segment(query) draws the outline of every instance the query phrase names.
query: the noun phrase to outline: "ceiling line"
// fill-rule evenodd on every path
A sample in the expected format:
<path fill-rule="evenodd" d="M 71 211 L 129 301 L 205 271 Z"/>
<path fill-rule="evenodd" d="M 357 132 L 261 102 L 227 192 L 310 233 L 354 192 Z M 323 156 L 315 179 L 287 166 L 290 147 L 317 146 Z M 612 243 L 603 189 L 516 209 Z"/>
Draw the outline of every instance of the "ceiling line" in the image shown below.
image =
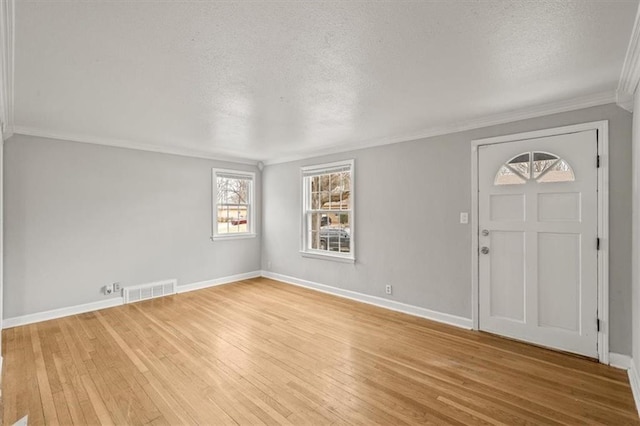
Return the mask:
<path fill-rule="evenodd" d="M 285 157 L 264 160 L 265 166 L 333 154 L 379 146 L 413 141 L 426 138 L 482 128 L 565 112 L 608 104 L 616 103 L 616 91 L 607 91 L 571 99 L 529 107 L 504 113 L 489 115 L 481 118 L 461 121 L 447 125 L 430 128 L 418 133 L 396 137 L 384 138 L 379 140 L 342 144 L 307 153 L 302 153 Z"/>
<path fill-rule="evenodd" d="M 67 141 L 135 150 L 190 157 L 221 161 L 242 164 L 257 165 L 259 161 L 240 157 L 218 150 L 215 152 L 207 152 L 183 148 L 160 146 L 126 140 L 109 138 L 102 138 L 90 136 L 68 134 L 64 132 L 55 132 L 23 126 L 14 126 L 14 135 L 32 136 L 50 139 Z"/>
<path fill-rule="evenodd" d="M 442 135 L 476 129 L 559 113 L 608 104 L 616 102 L 616 91 L 608 91 L 581 97 L 544 104 L 470 120 L 455 122 L 448 125 L 433 127 L 417 133 L 374 140 L 338 144 L 319 150 L 283 156 L 277 158 L 255 159 L 239 156 L 228 151 L 218 150 L 207 152 L 184 148 L 156 146 L 151 144 L 119 139 L 103 138 L 87 135 L 76 135 L 63 132 L 57 132 L 25 126 L 14 125 L 14 134 L 16 134 L 76 142 L 184 156 L 255 165 L 261 160 L 265 165 L 270 165 L 373 147 L 406 142 Z"/>

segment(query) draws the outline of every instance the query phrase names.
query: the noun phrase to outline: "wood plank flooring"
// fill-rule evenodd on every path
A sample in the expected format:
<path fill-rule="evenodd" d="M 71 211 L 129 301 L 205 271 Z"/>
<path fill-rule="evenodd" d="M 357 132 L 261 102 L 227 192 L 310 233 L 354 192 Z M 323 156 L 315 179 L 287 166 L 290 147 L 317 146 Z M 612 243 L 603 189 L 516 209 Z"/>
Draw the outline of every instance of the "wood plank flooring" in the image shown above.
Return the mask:
<path fill-rule="evenodd" d="M 587 360 L 479 333 L 464 330 L 261 278 L 6 330 L 3 334 L 4 366 L 2 424 L 9 425 L 28 414 L 30 425 L 106 424 L 201 425 L 252 424 L 372 424 L 395 425 L 422 424 L 640 424 L 625 372 Z"/>

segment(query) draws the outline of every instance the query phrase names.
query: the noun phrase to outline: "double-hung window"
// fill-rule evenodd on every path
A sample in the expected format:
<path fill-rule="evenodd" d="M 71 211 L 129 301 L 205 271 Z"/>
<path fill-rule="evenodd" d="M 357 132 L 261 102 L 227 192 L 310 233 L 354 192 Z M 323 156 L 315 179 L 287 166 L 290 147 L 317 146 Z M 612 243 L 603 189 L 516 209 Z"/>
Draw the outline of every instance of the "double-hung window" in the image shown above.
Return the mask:
<path fill-rule="evenodd" d="M 249 237 L 255 237 L 254 208 L 254 190 L 255 174 L 250 172 L 218 169 L 213 169 L 212 177 L 213 189 L 213 232 L 212 239 L 225 239 Z"/>
<path fill-rule="evenodd" d="M 354 251 L 354 160 L 304 167 L 301 169 L 303 185 L 302 252 L 304 256 L 328 258 L 350 262 L 355 260 Z"/>

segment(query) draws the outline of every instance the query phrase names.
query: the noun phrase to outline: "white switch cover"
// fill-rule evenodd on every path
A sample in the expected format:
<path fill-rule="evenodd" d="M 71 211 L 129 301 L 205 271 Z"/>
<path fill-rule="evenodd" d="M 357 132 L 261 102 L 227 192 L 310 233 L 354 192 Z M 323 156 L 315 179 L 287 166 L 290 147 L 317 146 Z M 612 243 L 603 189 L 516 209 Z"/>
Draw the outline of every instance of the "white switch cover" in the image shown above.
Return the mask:
<path fill-rule="evenodd" d="M 460 215 L 460 223 L 463 224 L 468 224 L 468 213 L 466 212 L 461 212 Z"/>

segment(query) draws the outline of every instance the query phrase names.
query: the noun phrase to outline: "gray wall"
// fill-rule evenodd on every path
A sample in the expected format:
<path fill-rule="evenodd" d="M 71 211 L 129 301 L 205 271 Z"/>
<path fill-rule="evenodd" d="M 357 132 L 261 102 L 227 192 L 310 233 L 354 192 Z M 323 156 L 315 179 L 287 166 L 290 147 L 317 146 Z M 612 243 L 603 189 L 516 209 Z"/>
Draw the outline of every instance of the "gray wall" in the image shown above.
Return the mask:
<path fill-rule="evenodd" d="M 471 317 L 470 225 L 459 224 L 459 212 L 470 212 L 470 141 L 475 139 L 608 119 L 610 121 L 610 351 L 631 355 L 631 133 L 632 115 L 613 104 L 486 128 L 300 161 L 267 166 L 263 172 L 263 221 L 262 260 L 263 268 L 278 273 L 375 296 L 386 297 L 412 305 L 467 318 Z M 301 196 L 300 167 L 308 165 L 351 158 L 355 159 L 356 239 L 356 264 L 347 264 L 302 257 L 299 252 L 300 246 Z M 394 285 L 394 296 L 384 295 L 384 284 Z"/>
<path fill-rule="evenodd" d="M 632 194 L 631 115 L 613 104 L 476 130 L 267 167 L 263 172 L 262 192 L 257 190 L 257 218 L 260 225 L 262 204 L 262 267 L 278 273 L 385 298 L 384 284 L 394 284 L 394 300 L 467 318 L 471 317 L 470 226 L 459 224 L 459 212 L 470 211 L 470 140 L 475 139 L 605 119 L 610 122 L 610 340 L 612 352 L 631 354 L 631 216 Z M 16 135 L 5 143 L 5 265 L 4 318 L 103 300 L 101 286 L 119 280 L 124 286 L 175 277 L 182 285 L 260 269 L 260 239 L 211 242 L 211 167 L 222 167 L 258 171 L 250 166 Z M 350 158 L 356 159 L 357 261 L 354 265 L 300 257 L 300 166 Z"/>
<path fill-rule="evenodd" d="M 118 281 L 125 285 L 145 283 L 168 278 L 177 278 L 180 285 L 260 270 L 260 238 L 211 242 L 211 168 L 218 167 L 257 171 L 255 167 L 214 161 L 33 137 L 14 136 L 5 143 L 5 256 L 4 319 L 12 317 L 102 300 L 101 287 L 108 283 Z M 260 189 L 260 175 L 258 171 L 256 188 Z M 260 210 L 258 206 L 257 220 L 260 225 Z M 258 189 L 257 206 L 261 203 Z"/>

